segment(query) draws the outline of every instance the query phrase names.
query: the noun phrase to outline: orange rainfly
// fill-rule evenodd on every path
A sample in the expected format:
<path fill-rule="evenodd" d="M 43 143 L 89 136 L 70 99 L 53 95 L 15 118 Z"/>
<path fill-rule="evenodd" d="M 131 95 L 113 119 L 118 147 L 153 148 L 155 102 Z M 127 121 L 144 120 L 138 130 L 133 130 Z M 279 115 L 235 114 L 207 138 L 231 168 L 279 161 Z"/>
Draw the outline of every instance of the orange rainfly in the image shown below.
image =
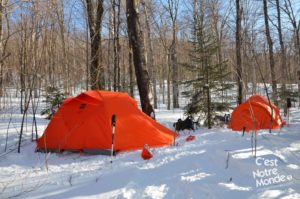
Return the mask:
<path fill-rule="evenodd" d="M 126 93 L 103 91 L 87 91 L 75 97 L 66 99 L 61 106 L 50 122 L 42 137 L 38 139 L 37 146 L 37 151 L 81 150 L 96 153 L 105 153 L 111 149 L 112 141 L 112 134 L 111 119 L 112 115 L 116 114 L 116 125 L 114 137 L 114 151 L 124 151 L 140 149 L 146 144 L 150 147 L 158 147 L 172 144 L 176 136 L 174 132 L 161 125 L 141 111 L 137 106 L 137 102 Z"/>
<path fill-rule="evenodd" d="M 271 128 L 274 129 L 282 127 L 286 123 L 282 119 L 280 115 L 280 111 L 278 107 L 271 103 L 271 108 L 267 99 L 259 95 L 254 95 L 248 99 L 248 100 L 241 104 L 232 112 L 230 121 L 227 127 L 235 131 L 241 131 L 245 130 L 247 132 L 252 130 L 269 129 Z M 272 119 L 272 126 L 271 123 L 271 117 Z M 273 108 L 273 113 L 271 112 Z"/>

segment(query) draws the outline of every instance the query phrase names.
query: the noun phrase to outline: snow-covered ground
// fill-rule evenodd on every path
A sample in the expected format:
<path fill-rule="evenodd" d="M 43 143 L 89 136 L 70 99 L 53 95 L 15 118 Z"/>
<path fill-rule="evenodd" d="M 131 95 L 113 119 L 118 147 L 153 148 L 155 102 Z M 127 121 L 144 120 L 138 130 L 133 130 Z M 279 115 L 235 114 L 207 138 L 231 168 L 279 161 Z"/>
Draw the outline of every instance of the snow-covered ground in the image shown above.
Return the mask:
<path fill-rule="evenodd" d="M 251 134 L 246 134 L 243 138 L 240 132 L 234 132 L 226 128 L 198 129 L 194 132 L 184 131 L 176 141 L 176 146 L 151 149 L 155 157 L 145 162 L 140 156 L 140 151 L 121 153 L 116 156 L 111 164 L 108 156 L 89 155 L 74 153 L 52 154 L 35 153 L 35 143 L 31 141 L 31 125 L 27 125 L 20 154 L 15 151 L 21 119 L 21 115 L 14 112 L 11 116 L 8 144 L 8 153 L 4 153 L 5 141 L 10 115 L 1 115 L 0 122 L 0 198 L 120 198 L 238 198 L 300 198 L 300 109 L 292 108 L 290 119 L 290 125 L 275 131 L 271 134 L 267 131 L 260 131 L 258 135 L 257 158 L 252 155 L 251 142 Z M 181 109 L 168 111 L 163 108 L 156 112 L 158 121 L 172 129 L 172 123 L 184 115 Z M 48 121 L 38 117 L 38 129 L 40 135 L 46 126 Z M 189 142 L 184 139 L 190 134 L 196 135 L 196 140 Z M 28 114 L 28 120 L 32 117 Z"/>

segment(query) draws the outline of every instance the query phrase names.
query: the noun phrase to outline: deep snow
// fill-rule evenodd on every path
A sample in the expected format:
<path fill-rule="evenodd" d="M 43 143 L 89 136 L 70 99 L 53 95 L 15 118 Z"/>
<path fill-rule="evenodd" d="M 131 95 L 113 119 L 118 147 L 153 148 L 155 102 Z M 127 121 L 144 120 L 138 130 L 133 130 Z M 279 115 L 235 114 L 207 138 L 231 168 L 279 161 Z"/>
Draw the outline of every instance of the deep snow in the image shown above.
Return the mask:
<path fill-rule="evenodd" d="M 232 198 L 300 198 L 300 110 L 293 107 L 290 118 L 290 125 L 278 130 L 273 130 L 271 135 L 268 131 L 260 131 L 258 135 L 257 158 L 252 155 L 251 146 L 251 134 L 246 134 L 243 138 L 240 132 L 234 132 L 226 128 L 198 129 L 194 132 L 184 131 L 176 141 L 176 146 L 151 149 L 155 157 L 145 162 L 140 156 L 140 151 L 121 153 L 114 157 L 112 165 L 109 157 L 105 156 L 89 155 L 74 153 L 52 154 L 35 153 L 35 143 L 30 141 L 31 137 L 31 126 L 28 125 L 20 155 L 16 151 L 17 136 L 16 132 L 19 128 L 21 115 L 14 113 L 9 134 L 9 150 L 14 150 L 9 153 L 3 153 L 7 126 L 9 121 L 3 117 L 0 124 L 0 198 L 92 198 Z M 162 108 L 156 112 L 158 121 L 170 128 L 177 119 L 183 116 L 182 110 L 168 111 Z M 269 178 L 273 178 L 278 175 L 283 177 L 287 181 L 256 187 L 256 179 L 268 181 Z M 40 135 L 47 124 L 47 120 L 38 117 L 38 127 Z M 190 134 L 196 135 L 196 140 L 189 142 L 184 139 Z M 263 163 L 267 159 L 268 165 L 257 165 Z M 257 175 L 269 175 L 260 178 Z M 257 174 L 254 180 L 254 172 Z"/>

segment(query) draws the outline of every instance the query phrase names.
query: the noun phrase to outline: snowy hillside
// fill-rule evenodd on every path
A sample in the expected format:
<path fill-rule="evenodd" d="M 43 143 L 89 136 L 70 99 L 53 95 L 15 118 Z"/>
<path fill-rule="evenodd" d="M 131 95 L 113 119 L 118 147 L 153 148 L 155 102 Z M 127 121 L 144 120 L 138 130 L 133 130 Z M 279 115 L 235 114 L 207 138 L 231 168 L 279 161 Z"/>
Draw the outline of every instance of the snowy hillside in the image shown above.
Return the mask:
<path fill-rule="evenodd" d="M 203 128 L 198 129 L 194 132 L 183 131 L 176 142 L 176 146 L 152 149 L 154 157 L 147 161 L 141 160 L 140 151 L 129 152 L 118 154 L 114 159 L 112 165 L 108 156 L 92 156 L 75 153 L 52 154 L 34 153 L 35 143 L 30 141 L 31 131 L 29 127 L 20 154 L 15 151 L 8 153 L 3 153 L 5 143 L 6 130 L 8 121 L 2 119 L 0 135 L 1 139 L 0 172 L 0 198 L 133 198 L 260 198 L 300 198 L 300 109 L 293 108 L 291 114 L 290 126 L 274 131 L 270 134 L 266 131 L 261 131 L 258 136 L 257 159 L 253 157 L 251 150 L 251 134 L 242 137 L 240 132 L 233 132 L 225 128 L 215 128 L 210 130 Z M 172 123 L 182 116 L 182 110 L 171 111 L 157 110 L 158 121 L 172 129 Z M 15 114 L 11 123 L 17 129 L 20 124 L 21 115 Z M 46 120 L 39 118 L 38 124 L 40 134 L 47 124 Z M 9 149 L 16 148 L 17 137 L 10 137 Z M 194 141 L 186 142 L 185 138 L 191 133 L 197 137 Z"/>

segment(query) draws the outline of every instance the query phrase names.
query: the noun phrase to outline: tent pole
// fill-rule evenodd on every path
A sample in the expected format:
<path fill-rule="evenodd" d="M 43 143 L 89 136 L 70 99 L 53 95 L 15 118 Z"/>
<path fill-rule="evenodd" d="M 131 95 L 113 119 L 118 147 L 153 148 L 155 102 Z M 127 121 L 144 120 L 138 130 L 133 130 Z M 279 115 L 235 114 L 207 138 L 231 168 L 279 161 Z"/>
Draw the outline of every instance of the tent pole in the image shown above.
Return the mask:
<path fill-rule="evenodd" d="M 251 134 L 251 144 L 252 154 L 253 156 L 253 131 Z"/>
<path fill-rule="evenodd" d="M 114 136 L 116 124 L 116 115 L 114 114 L 113 113 L 111 121 L 112 129 L 112 140 L 111 155 L 111 159 L 110 163 L 112 163 L 112 161 L 114 153 Z"/>
<path fill-rule="evenodd" d="M 255 151 L 254 155 L 256 159 L 257 144 L 257 133 L 258 132 L 254 131 L 255 135 Z"/>
<path fill-rule="evenodd" d="M 174 134 L 173 142 L 173 146 L 175 146 L 175 136 Z M 175 130 L 175 132 L 176 132 L 176 131 Z"/>

